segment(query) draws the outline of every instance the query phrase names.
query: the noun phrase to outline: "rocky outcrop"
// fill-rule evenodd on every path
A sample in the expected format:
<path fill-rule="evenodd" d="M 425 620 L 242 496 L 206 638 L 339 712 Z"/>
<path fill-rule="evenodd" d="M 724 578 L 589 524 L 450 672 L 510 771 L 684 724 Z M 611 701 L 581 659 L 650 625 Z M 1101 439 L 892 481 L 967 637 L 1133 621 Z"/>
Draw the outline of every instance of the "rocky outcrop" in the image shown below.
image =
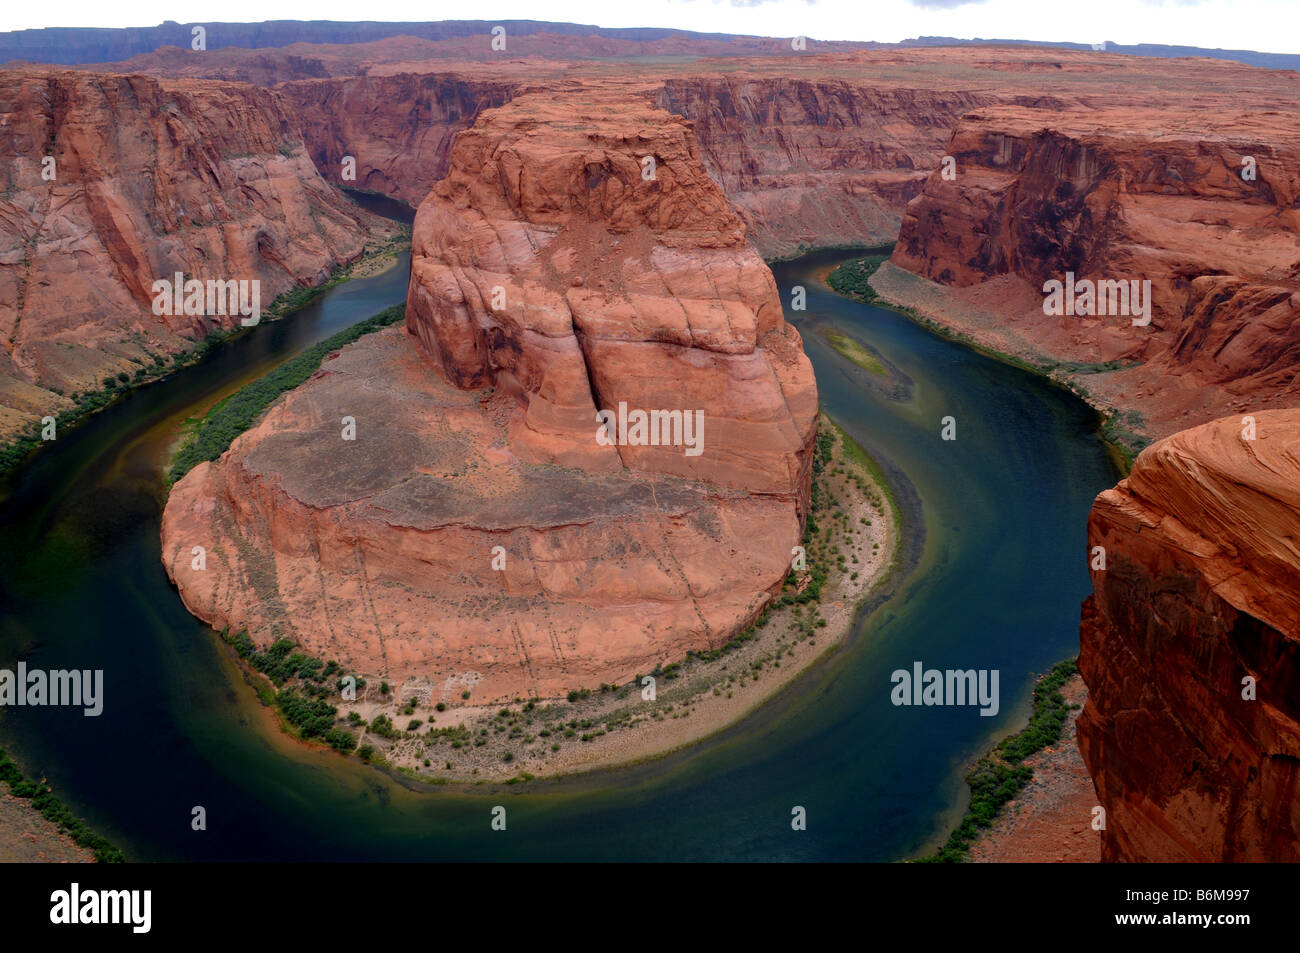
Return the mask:
<path fill-rule="evenodd" d="M 1106 813 L 1103 859 L 1133 861 L 1300 861 L 1300 410 L 1281 410 L 1223 419 L 1167 438 L 1142 452 L 1129 478 L 1097 498 L 1088 524 L 1094 593 L 1083 608 L 1080 666 L 1090 697 L 1078 724 L 1079 745 Z M 1096 546 L 1104 549 L 1105 569 L 1098 568 Z"/>
<path fill-rule="evenodd" d="M 705 167 L 746 221 L 750 240 L 766 258 L 788 255 L 802 248 L 891 242 L 897 234 L 904 207 L 918 192 L 959 115 L 994 98 L 986 94 L 882 87 L 836 79 L 800 79 L 728 74 L 694 76 L 636 83 L 611 78 L 607 87 L 647 93 L 659 107 L 693 120 Z M 286 83 L 277 88 L 301 118 L 309 150 L 325 178 L 336 180 L 343 154 L 357 161 L 356 185 L 416 203 L 444 176 L 449 145 L 457 132 L 468 127 L 480 110 L 501 105 L 519 90 L 572 89 L 573 81 L 483 78 L 481 70 L 451 73 L 405 73 Z"/>
<path fill-rule="evenodd" d="M 1158 436 L 1240 407 L 1277 407 L 1300 400 L 1300 125 L 1293 111 L 1192 110 L 1185 102 L 1159 108 L 1158 129 L 1150 112 L 1128 107 L 1074 109 L 1046 118 L 1043 114 L 1005 106 L 980 109 L 962 118 L 945 150 L 956 161 L 950 179 L 941 170 L 929 175 L 923 193 L 908 205 L 892 264 L 954 290 L 945 308 L 926 309 L 927 297 L 907 298 L 905 286 L 894 280 L 900 299 L 923 310 L 947 311 L 949 323 L 973 332 L 1001 350 L 1101 371 L 1086 380 L 1087 388 L 1108 404 L 1138 411 Z M 1113 309 L 1109 314 L 1043 314 L 1044 284 L 1073 274 L 1075 281 L 1149 282 L 1149 323 L 1135 323 L 1133 310 Z M 971 315 L 984 311 L 998 313 L 997 320 L 982 322 Z"/>
<path fill-rule="evenodd" d="M 754 618 L 787 575 L 807 501 L 818 394 L 797 333 L 785 323 L 771 274 L 745 238 L 745 226 L 705 170 L 689 123 L 625 95 L 577 90 L 518 96 L 502 108 L 486 111 L 452 148 L 447 176 L 422 205 L 416 220 L 406 328 L 373 335 L 339 353 L 213 464 L 200 465 L 173 488 L 163 521 L 163 559 L 189 609 L 218 627 L 247 628 L 259 644 L 289 634 L 313 654 L 401 683 L 416 679 L 450 701 L 469 685 L 478 699 L 558 694 L 572 688 L 624 681 L 693 650 L 717 646 Z M 596 412 L 622 406 L 697 422 L 698 453 L 690 452 L 689 431 L 662 430 L 658 444 L 641 444 L 621 420 L 598 429 Z M 207 551 L 207 569 L 192 569 L 193 546 Z M 344 416 L 356 422 L 356 440 L 340 439 Z"/>
<path fill-rule="evenodd" d="M 276 94 L 248 86 L 210 82 L 162 82 L 139 76 L 101 76 L 64 72 L 0 72 L 0 152 L 15 157 L 0 170 L 0 401 L 10 409 L 5 422 L 16 424 L 60 405 L 56 393 L 98 387 L 102 378 L 183 348 L 216 328 L 235 326 L 237 315 L 154 315 L 152 282 L 181 273 L 188 279 L 259 280 L 263 308 L 280 292 L 322 280 L 336 264 L 360 256 L 372 221 L 321 179 L 303 147 L 299 127 Z"/>

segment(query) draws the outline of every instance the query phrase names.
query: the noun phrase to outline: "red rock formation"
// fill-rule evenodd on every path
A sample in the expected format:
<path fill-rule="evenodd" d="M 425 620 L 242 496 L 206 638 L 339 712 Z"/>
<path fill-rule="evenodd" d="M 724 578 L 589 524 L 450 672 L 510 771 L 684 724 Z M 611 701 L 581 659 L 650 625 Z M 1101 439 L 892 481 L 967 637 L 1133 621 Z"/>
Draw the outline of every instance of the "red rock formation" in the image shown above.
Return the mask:
<path fill-rule="evenodd" d="M 1283 406 L 1300 400 L 1300 324 L 1296 320 L 1300 297 L 1300 122 L 1293 110 L 1270 114 L 1261 108 L 1195 108 L 1186 103 L 1167 103 L 1154 112 L 1128 107 L 1073 109 L 1051 117 L 1019 108 L 993 107 L 966 115 L 945 149 L 955 160 L 955 178 L 933 173 L 907 211 L 891 263 L 954 290 L 946 297 L 912 287 L 886 272 L 879 287 L 888 295 L 975 334 L 1002 351 L 1085 366 L 1116 362 L 1132 368 L 1087 376 L 1083 383 L 1105 403 L 1139 411 L 1157 436 L 1235 409 Z M 1043 284 L 1069 274 L 1080 280 L 1150 281 L 1151 323 L 1135 327 L 1131 316 L 1043 315 Z M 1255 179 L 1242 179 L 1244 158 L 1254 163 Z M 1276 87 L 1300 86 L 1279 74 Z M 1258 97 L 1267 106 L 1275 90 Z"/>
<path fill-rule="evenodd" d="M 154 316 L 152 282 L 181 272 L 194 279 L 259 279 L 263 308 L 280 292 L 323 279 L 335 264 L 360 256 L 371 219 L 321 180 L 303 148 L 298 125 L 274 93 L 248 86 L 208 82 L 162 82 L 139 76 L 97 76 L 68 72 L 0 73 L 0 151 L 15 158 L 0 170 L 0 402 L 24 412 L 4 419 L 19 422 L 59 404 L 50 387 L 68 391 L 98 386 L 101 378 L 151 354 L 177 351 L 217 327 L 232 327 L 238 317 Z M 54 180 L 43 179 L 43 158 L 54 158 Z"/>
<path fill-rule="evenodd" d="M 1129 478 L 1097 498 L 1089 522 L 1089 547 L 1105 547 L 1105 569 L 1092 572 L 1095 593 L 1084 603 L 1080 664 L 1090 697 L 1078 724 L 1079 745 L 1107 813 L 1102 858 L 1132 861 L 1300 861 L 1300 410 L 1254 413 L 1255 440 L 1246 439 L 1241 417 L 1224 418 L 1168 438 L 1142 452 Z M 1242 698 L 1247 676 L 1256 680 L 1255 700 Z"/>
<path fill-rule="evenodd" d="M 881 86 L 867 81 L 832 78 L 778 78 L 731 74 L 666 79 L 656 96 L 660 106 L 694 120 L 707 167 L 748 222 L 752 241 L 768 256 L 788 255 L 804 247 L 892 243 L 898 231 L 902 209 L 920 190 L 927 174 L 935 165 L 945 139 L 962 113 L 995 99 L 987 94 Z"/>
<path fill-rule="evenodd" d="M 964 111 L 993 100 L 988 94 L 892 88 L 840 79 L 794 78 L 729 73 L 631 82 L 619 75 L 602 82 L 610 87 L 645 91 L 662 108 L 694 120 L 705 166 L 747 223 L 750 240 L 767 257 L 790 254 L 803 247 L 885 243 L 895 238 L 906 202 L 917 194 L 928 171 L 934 167 L 950 128 Z M 381 75 L 289 83 L 277 87 L 301 117 L 310 152 L 325 178 L 336 181 L 342 154 L 357 158 L 357 185 L 417 203 L 445 173 L 447 152 L 454 134 L 470 125 L 480 110 L 500 105 L 518 90 L 542 86 L 561 89 L 573 84 L 552 78 L 489 78 L 481 68 L 463 66 L 454 73 Z"/>
<path fill-rule="evenodd" d="M 447 699 L 474 683 L 477 699 L 543 694 L 627 679 L 692 650 L 719 645 L 757 614 L 786 575 L 807 502 L 817 394 L 798 335 L 783 319 L 772 276 L 745 240 L 743 224 L 703 168 L 689 124 L 635 99 L 589 91 L 548 91 L 485 112 L 453 147 L 448 175 L 421 207 L 415 229 L 406 330 L 375 334 L 342 351 L 213 465 L 202 464 L 173 488 L 163 519 L 163 559 L 190 610 L 217 626 L 246 627 L 260 644 L 287 633 L 311 652 L 396 681 L 421 680 Z M 702 453 L 691 457 L 682 446 L 604 446 L 598 441 L 596 411 L 618 405 L 704 414 Z M 356 418 L 357 441 L 340 441 L 341 417 Z M 194 545 L 207 549 L 208 569 L 190 569 Z M 655 160 L 654 179 L 642 177 L 647 155 Z"/>
<path fill-rule="evenodd" d="M 482 110 L 504 104 L 519 84 L 489 79 L 466 79 L 454 74 L 401 75 L 283 83 L 277 90 L 293 115 L 300 117 L 307 147 L 319 171 L 330 182 L 385 194 L 417 206 L 447 171 L 447 157 L 454 135 L 470 126 Z M 352 181 L 341 180 L 342 157 L 350 154 L 356 161 L 356 178 Z"/>

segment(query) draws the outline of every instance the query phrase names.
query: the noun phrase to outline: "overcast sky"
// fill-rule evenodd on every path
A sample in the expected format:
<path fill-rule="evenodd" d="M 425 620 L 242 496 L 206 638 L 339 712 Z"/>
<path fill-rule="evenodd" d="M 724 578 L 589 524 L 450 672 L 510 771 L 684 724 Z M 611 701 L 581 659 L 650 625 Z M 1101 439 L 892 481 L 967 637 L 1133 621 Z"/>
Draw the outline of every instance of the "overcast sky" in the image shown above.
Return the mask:
<path fill-rule="evenodd" d="M 248 22 L 276 19 L 423 21 L 445 19 L 527 19 L 574 22 L 609 27 L 652 26 L 712 32 L 891 42 L 922 35 L 1025 39 L 1095 43 L 1107 40 L 1127 44 L 1145 42 L 1300 54 L 1300 0 L 622 0 L 482 0 L 473 4 L 418 0 L 390 0 L 378 5 L 348 0 L 229 0 L 204 4 L 179 0 L 137 0 L 118 4 L 87 0 L 35 3 L 7 0 L 0 14 L 0 31 L 45 26 L 153 26 L 167 19 L 182 22 Z"/>

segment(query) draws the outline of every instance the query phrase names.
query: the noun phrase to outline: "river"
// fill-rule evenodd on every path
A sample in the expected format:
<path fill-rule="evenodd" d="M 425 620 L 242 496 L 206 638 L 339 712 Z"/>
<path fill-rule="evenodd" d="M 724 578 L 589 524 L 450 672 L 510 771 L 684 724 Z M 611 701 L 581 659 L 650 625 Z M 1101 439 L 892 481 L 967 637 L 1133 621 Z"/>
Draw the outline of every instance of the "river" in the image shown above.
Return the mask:
<path fill-rule="evenodd" d="M 893 474 L 906 507 L 917 564 L 888 599 L 860 620 L 849 642 L 740 724 L 688 750 L 638 766 L 520 785 L 418 787 L 335 753 L 306 748 L 281 734 L 213 633 L 187 614 L 158 561 L 163 463 L 181 424 L 242 384 L 333 332 L 403 300 L 408 265 L 338 286 L 291 318 L 268 324 L 216 348 L 207 360 L 139 390 L 43 449 L 18 472 L 0 508 L 0 667 L 104 669 L 104 713 L 86 718 L 79 709 L 0 708 L 0 742 L 32 777 L 45 777 L 67 804 L 135 860 L 898 860 L 939 843 L 965 807 L 967 766 L 996 739 L 1025 722 L 1033 677 L 1077 651 L 1079 604 L 1089 590 L 1083 528 L 1092 498 L 1118 477 L 1097 435 L 1094 413 L 1066 391 L 927 331 L 895 313 L 843 299 L 816 283 L 813 272 L 849 255 L 814 254 L 773 268 L 787 305 L 792 284 L 807 287 L 807 311 L 788 315 L 802 330 L 826 410 Z M 889 674 L 918 660 L 928 667 L 997 669 L 1002 706 L 996 717 L 981 717 L 975 709 L 893 707 Z M 875 348 L 907 385 L 888 389 L 830 349 L 818 331 L 833 328 Z M 791 831 L 791 808 L 807 808 L 807 831 Z M 958 439 L 940 440 L 940 418 L 952 415 Z M 491 830 L 490 811 L 507 807 L 507 830 Z M 192 811 L 206 810 L 207 830 L 191 829 Z"/>

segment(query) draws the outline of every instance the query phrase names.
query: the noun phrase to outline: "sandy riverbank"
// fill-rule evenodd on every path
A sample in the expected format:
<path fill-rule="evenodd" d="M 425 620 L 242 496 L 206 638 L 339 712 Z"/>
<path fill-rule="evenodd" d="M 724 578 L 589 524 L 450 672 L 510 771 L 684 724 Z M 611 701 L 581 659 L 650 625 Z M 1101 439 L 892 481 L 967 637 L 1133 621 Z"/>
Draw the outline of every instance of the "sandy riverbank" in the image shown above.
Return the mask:
<path fill-rule="evenodd" d="M 878 298 L 877 305 L 897 309 L 938 333 L 963 342 L 995 358 L 1029 369 L 1072 391 L 1105 419 L 1102 435 L 1114 452 L 1121 469 L 1127 471 L 1133 457 L 1153 440 L 1189 425 L 1188 421 L 1217 416 L 1205 394 L 1179 401 L 1179 416 L 1173 418 L 1153 413 L 1152 396 L 1134 378 L 1142 373 L 1140 365 L 1125 365 L 1121 362 L 1091 363 L 1076 360 L 1067 354 L 1048 350 L 1031 336 L 1024 315 L 1041 314 L 1041 296 L 1035 297 L 1024 283 L 1008 276 L 966 288 L 955 288 L 929 281 L 885 261 L 868 280 Z M 1177 381 L 1173 388 L 1186 396 L 1186 381 Z"/>
<path fill-rule="evenodd" d="M 1092 829 L 1093 809 L 1097 804 L 1096 793 L 1077 746 L 1075 724 L 1088 694 L 1082 679 L 1077 673 L 1062 686 L 1061 693 L 1072 707 L 1059 742 L 1025 759 L 1024 763 L 1034 769 L 1033 779 L 1015 799 L 1006 804 L 991 827 L 972 843 L 969 856 L 973 862 L 1100 863 L 1100 833 Z"/>
<path fill-rule="evenodd" d="M 32 805 L 30 799 L 16 797 L 6 792 L 0 794 L 0 863 L 89 863 L 95 860 L 92 850 L 80 847 L 54 824 L 41 815 Z"/>

